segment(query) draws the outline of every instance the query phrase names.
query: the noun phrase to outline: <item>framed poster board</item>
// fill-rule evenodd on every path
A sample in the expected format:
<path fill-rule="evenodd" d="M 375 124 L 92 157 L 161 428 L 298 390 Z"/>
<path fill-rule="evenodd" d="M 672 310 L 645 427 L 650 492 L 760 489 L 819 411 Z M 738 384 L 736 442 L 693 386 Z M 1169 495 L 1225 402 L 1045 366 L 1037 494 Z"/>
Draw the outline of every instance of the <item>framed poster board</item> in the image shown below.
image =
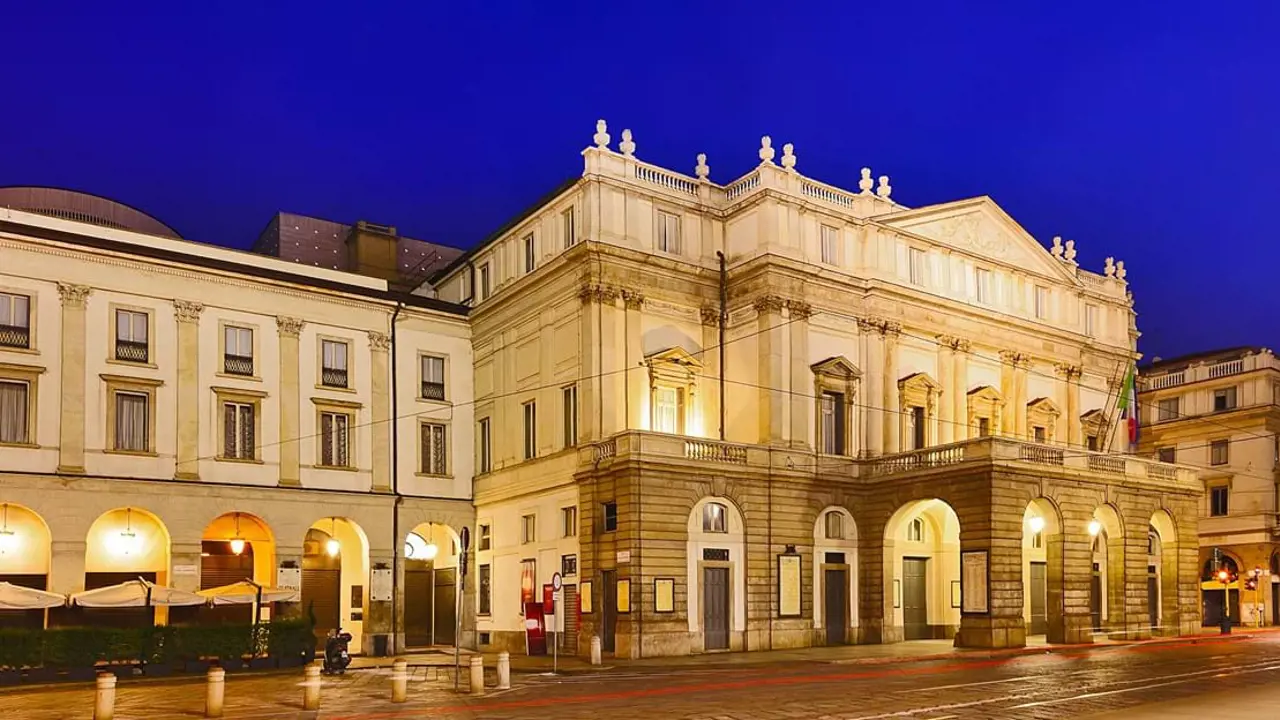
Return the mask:
<path fill-rule="evenodd" d="M 655 578 L 654 582 L 655 602 L 655 612 L 660 613 L 669 613 L 674 612 L 674 586 L 675 582 L 674 578 Z"/>
<path fill-rule="evenodd" d="M 617 582 L 617 613 L 630 613 L 631 609 L 630 604 L 630 579 L 619 579 Z"/>
<path fill-rule="evenodd" d="M 579 583 L 579 606 L 581 614 L 591 614 L 593 610 L 592 581 L 583 581 Z"/>
<path fill-rule="evenodd" d="M 961 552 L 961 614 L 989 614 L 989 559 L 987 549 Z"/>
<path fill-rule="evenodd" d="M 961 583 L 958 579 L 951 581 L 951 608 L 956 609 L 960 608 L 962 595 L 961 588 Z"/>
<path fill-rule="evenodd" d="M 801 557 L 796 554 L 782 554 L 777 556 L 778 568 L 778 606 L 779 617 L 801 617 Z"/>
<path fill-rule="evenodd" d="M 893 582 L 893 607 L 896 609 L 901 608 L 902 602 L 901 580 L 895 578 Z"/>

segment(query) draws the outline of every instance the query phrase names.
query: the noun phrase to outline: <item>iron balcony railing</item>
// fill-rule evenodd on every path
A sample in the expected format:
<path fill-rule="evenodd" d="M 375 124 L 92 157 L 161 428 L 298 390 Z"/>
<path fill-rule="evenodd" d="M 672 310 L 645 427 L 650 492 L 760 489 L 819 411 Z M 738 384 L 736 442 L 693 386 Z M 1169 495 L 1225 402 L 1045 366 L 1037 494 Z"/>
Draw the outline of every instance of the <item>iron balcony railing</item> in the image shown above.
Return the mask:
<path fill-rule="evenodd" d="M 7 325 L 0 325 L 0 346 L 23 348 L 30 348 L 30 327 Z"/>
<path fill-rule="evenodd" d="M 147 342 L 132 341 L 117 339 L 116 343 L 115 356 L 116 360 L 145 363 L 149 361 L 149 350 Z"/>
<path fill-rule="evenodd" d="M 443 383 L 437 382 L 432 382 L 422 381 L 421 395 L 423 399 L 444 401 L 445 397 L 445 388 Z"/>
<path fill-rule="evenodd" d="M 224 355 L 224 372 L 228 374 L 247 376 L 252 376 L 254 370 L 252 357 L 237 355 L 228 353 Z"/>
<path fill-rule="evenodd" d="M 344 388 L 348 387 L 348 371 L 344 369 L 330 368 L 326 367 L 322 369 L 322 385 L 332 387 Z"/>

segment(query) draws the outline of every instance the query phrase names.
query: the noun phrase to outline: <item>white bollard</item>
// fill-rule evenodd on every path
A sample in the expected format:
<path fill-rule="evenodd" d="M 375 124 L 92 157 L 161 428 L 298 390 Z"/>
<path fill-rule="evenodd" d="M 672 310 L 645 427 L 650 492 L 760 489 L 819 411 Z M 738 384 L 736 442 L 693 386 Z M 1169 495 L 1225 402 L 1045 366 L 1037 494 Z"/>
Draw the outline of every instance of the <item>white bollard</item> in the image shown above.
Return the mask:
<path fill-rule="evenodd" d="M 592 666 L 598 666 L 602 664 L 602 656 L 601 641 L 599 637 L 592 637 L 590 644 L 590 661 Z"/>
<path fill-rule="evenodd" d="M 407 661 L 403 659 L 397 659 L 393 662 L 391 675 L 392 681 L 392 703 L 404 703 L 407 699 L 407 690 L 408 678 Z"/>
<path fill-rule="evenodd" d="M 210 667 L 207 673 L 205 718 L 220 718 L 223 714 L 225 679 L 225 669 L 218 667 Z"/>
<path fill-rule="evenodd" d="M 470 693 L 473 695 L 484 695 L 484 682 L 483 659 L 481 655 L 477 654 L 472 656 L 470 660 Z"/>
<path fill-rule="evenodd" d="M 320 678 L 321 668 L 319 664 L 312 663 L 304 668 L 304 710 L 318 710 L 320 706 L 320 692 L 321 682 Z"/>
<path fill-rule="evenodd" d="M 93 720 L 113 720 L 117 678 L 113 673 L 98 673 L 96 681 L 95 706 Z"/>
<path fill-rule="evenodd" d="M 509 652 L 504 651 L 499 653 L 497 664 L 498 683 L 497 685 L 498 689 L 510 689 L 510 656 Z"/>

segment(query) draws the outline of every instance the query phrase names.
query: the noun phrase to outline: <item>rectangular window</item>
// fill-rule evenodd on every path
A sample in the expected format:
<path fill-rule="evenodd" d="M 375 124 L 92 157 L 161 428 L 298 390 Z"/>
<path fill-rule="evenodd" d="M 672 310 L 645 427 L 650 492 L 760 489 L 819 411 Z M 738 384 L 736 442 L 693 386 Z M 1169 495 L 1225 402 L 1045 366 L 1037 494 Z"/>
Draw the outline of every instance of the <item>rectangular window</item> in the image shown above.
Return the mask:
<path fill-rule="evenodd" d="M 604 532 L 612 532 L 617 530 L 618 526 L 618 511 L 616 502 L 605 502 L 602 507 L 602 526 Z"/>
<path fill-rule="evenodd" d="M 1180 415 L 1180 397 L 1168 398 L 1160 399 L 1157 404 L 1157 421 L 1163 421 L 1176 420 Z"/>
<path fill-rule="evenodd" d="M 30 348 L 30 296 L 16 294 L 0 293 L 0 346 L 23 348 Z"/>
<path fill-rule="evenodd" d="M 145 363 L 149 362 L 148 321 L 148 314 L 144 312 L 117 309 L 116 314 L 116 328 L 115 359 L 121 361 Z"/>
<path fill-rule="evenodd" d="M 1170 463 L 1176 463 L 1176 447 L 1163 447 L 1157 449 L 1156 454 L 1157 459 L 1159 462 Z"/>
<path fill-rule="evenodd" d="M 568 249 L 577 243 L 575 209 L 571 206 L 562 212 L 562 229 L 564 249 Z"/>
<path fill-rule="evenodd" d="M 491 549 L 492 537 L 491 525 L 487 524 L 478 524 L 478 551 L 487 551 Z"/>
<path fill-rule="evenodd" d="M 911 408 L 909 417 L 910 421 L 910 433 L 912 440 L 912 449 L 923 449 L 925 445 L 926 432 L 925 411 L 923 407 L 916 406 Z"/>
<path fill-rule="evenodd" d="M 1038 443 L 1042 443 L 1046 442 L 1046 428 L 1039 426 L 1033 427 L 1033 434 L 1034 442 Z"/>
<path fill-rule="evenodd" d="M 825 535 L 827 539 L 844 539 L 844 519 L 842 514 L 836 511 L 828 511 L 825 516 Z"/>
<path fill-rule="evenodd" d="M 576 384 L 562 388 L 563 414 L 563 441 L 565 447 L 573 447 L 577 445 L 578 423 L 578 414 L 577 391 Z"/>
<path fill-rule="evenodd" d="M 420 427 L 420 442 L 421 472 L 425 474 L 440 475 L 447 475 L 447 456 L 446 427 L 442 424 L 423 423 Z"/>
<path fill-rule="evenodd" d="M 838 253 L 839 247 L 838 241 L 839 235 L 839 229 L 830 226 L 822 225 L 820 227 L 821 260 L 824 264 L 835 265 L 839 263 L 839 257 Z"/>
<path fill-rule="evenodd" d="M 481 564 L 478 568 L 478 608 L 477 613 L 480 615 L 490 615 L 492 607 L 491 566 L 488 564 Z"/>
<path fill-rule="evenodd" d="M 149 398 L 148 394 L 117 391 L 115 395 L 115 410 L 116 414 L 115 427 L 114 449 L 121 451 L 146 452 L 150 451 L 149 436 Z"/>
<path fill-rule="evenodd" d="M 224 362 L 223 373 L 251 377 L 254 373 L 254 362 L 253 329 L 228 325 L 224 327 Z"/>
<path fill-rule="evenodd" d="M 482 418 L 479 422 L 479 473 L 489 473 L 492 469 L 490 418 Z"/>
<path fill-rule="evenodd" d="M 1214 391 L 1214 411 L 1216 412 L 1234 409 L 1237 407 L 1237 391 L 1236 387 L 1219 389 Z"/>
<path fill-rule="evenodd" d="M 576 576 L 577 572 L 577 556 L 572 554 L 568 555 L 563 555 L 561 561 L 561 574 L 564 576 Z"/>
<path fill-rule="evenodd" d="M 682 413 L 682 392 L 679 388 L 665 387 L 656 387 L 653 391 L 653 430 L 657 432 L 676 434 L 683 432 Z"/>
<path fill-rule="evenodd" d="M 1086 446 L 1088 450 L 1093 451 L 1098 451 L 1099 447 L 1098 436 L 1094 435 L 1089 435 L 1086 439 Z"/>
<path fill-rule="evenodd" d="M 1224 439 L 1212 441 L 1210 447 L 1210 464 L 1216 466 L 1225 465 L 1229 463 L 1229 440 Z"/>
<path fill-rule="evenodd" d="M 523 405 L 524 452 L 523 456 L 526 460 L 535 458 L 537 454 L 536 431 L 537 418 L 536 417 L 536 402 L 530 401 Z"/>
<path fill-rule="evenodd" d="M 445 390 L 445 358 L 429 356 L 421 356 L 421 372 L 422 380 L 421 395 L 422 399 L 442 401 L 446 399 Z"/>
<path fill-rule="evenodd" d="M 991 280 L 992 274 L 990 270 L 985 268 L 975 268 L 975 285 L 976 299 L 978 303 L 988 304 L 992 302 L 991 285 Z"/>
<path fill-rule="evenodd" d="M 254 459 L 256 450 L 255 437 L 255 406 L 249 403 L 225 402 L 223 406 L 223 457 L 229 459 Z"/>
<path fill-rule="evenodd" d="M 926 269 L 925 264 L 926 257 L 924 251 L 916 248 L 909 248 L 909 266 L 910 282 L 913 284 L 923 286 L 925 282 Z"/>
<path fill-rule="evenodd" d="M 349 467 L 349 440 L 348 433 L 350 416 L 344 413 L 328 412 L 321 412 L 320 417 L 320 434 L 319 441 L 321 445 L 320 465 L 326 467 Z"/>
<path fill-rule="evenodd" d="M 1228 515 L 1229 509 L 1229 489 L 1225 486 L 1218 486 L 1210 489 L 1210 515 L 1215 517 Z"/>
<path fill-rule="evenodd" d="M 490 264 L 486 263 L 479 268 L 480 282 L 479 280 L 480 290 L 479 297 L 481 301 L 489 299 L 491 291 Z"/>
<path fill-rule="evenodd" d="M 521 543 L 526 544 L 537 542 L 536 525 L 536 514 L 528 514 L 521 517 Z"/>
<path fill-rule="evenodd" d="M 536 249 L 535 236 L 531 233 L 523 238 L 524 262 L 524 269 L 525 273 L 532 273 L 536 268 Z"/>
<path fill-rule="evenodd" d="M 846 455 L 845 440 L 845 406 L 843 393 L 824 391 L 821 395 L 821 424 L 823 452 L 832 455 Z"/>
<path fill-rule="evenodd" d="M 1098 306 L 1090 304 L 1085 308 L 1085 334 L 1089 336 L 1094 336 L 1097 331 L 1097 326 Z"/>
<path fill-rule="evenodd" d="M 342 341 L 322 340 L 321 345 L 322 363 L 321 384 L 328 387 L 347 388 L 349 383 L 348 368 L 348 344 Z"/>
<path fill-rule="evenodd" d="M 563 537 L 572 537 L 577 535 L 577 506 L 569 506 L 562 508 L 562 527 Z"/>
<path fill-rule="evenodd" d="M 990 419 L 986 417 L 980 417 L 978 420 L 978 437 L 986 437 L 990 435 Z"/>
<path fill-rule="evenodd" d="M 658 229 L 657 246 L 659 251 L 672 254 L 677 254 L 681 253 L 680 236 L 680 228 L 679 217 L 674 214 L 658 211 Z"/>
<path fill-rule="evenodd" d="M 5 380 L 0 382 L 0 443 L 24 444 L 29 442 L 29 400 L 30 386 L 25 382 Z"/>
<path fill-rule="evenodd" d="M 1049 291 L 1046 287 L 1036 286 L 1034 290 L 1034 309 L 1036 318 L 1045 320 L 1048 316 L 1049 306 Z"/>

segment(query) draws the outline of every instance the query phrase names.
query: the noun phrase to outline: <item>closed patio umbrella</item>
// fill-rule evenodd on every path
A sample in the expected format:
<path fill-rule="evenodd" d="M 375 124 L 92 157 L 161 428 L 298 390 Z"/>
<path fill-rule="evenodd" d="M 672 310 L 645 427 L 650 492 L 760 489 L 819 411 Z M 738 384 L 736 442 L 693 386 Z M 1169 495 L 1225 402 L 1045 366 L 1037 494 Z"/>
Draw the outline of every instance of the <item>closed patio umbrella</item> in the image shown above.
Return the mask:
<path fill-rule="evenodd" d="M 123 608 L 165 606 L 191 606 L 204 604 L 209 601 L 199 594 L 158 585 L 140 578 L 115 585 L 75 593 L 71 597 L 71 604 L 89 608 Z"/>
<path fill-rule="evenodd" d="M 60 607 L 66 604 L 67 600 L 66 596 L 61 594 L 12 584 L 7 582 L 0 582 L 0 610 L 30 610 Z"/>
<path fill-rule="evenodd" d="M 263 603 L 286 602 L 296 602 L 301 598 L 298 590 L 269 588 L 247 579 L 235 583 L 199 591 L 199 595 L 209 599 L 212 605 L 229 605 L 250 604 L 254 605 L 254 623 L 258 622 L 260 609 Z"/>

